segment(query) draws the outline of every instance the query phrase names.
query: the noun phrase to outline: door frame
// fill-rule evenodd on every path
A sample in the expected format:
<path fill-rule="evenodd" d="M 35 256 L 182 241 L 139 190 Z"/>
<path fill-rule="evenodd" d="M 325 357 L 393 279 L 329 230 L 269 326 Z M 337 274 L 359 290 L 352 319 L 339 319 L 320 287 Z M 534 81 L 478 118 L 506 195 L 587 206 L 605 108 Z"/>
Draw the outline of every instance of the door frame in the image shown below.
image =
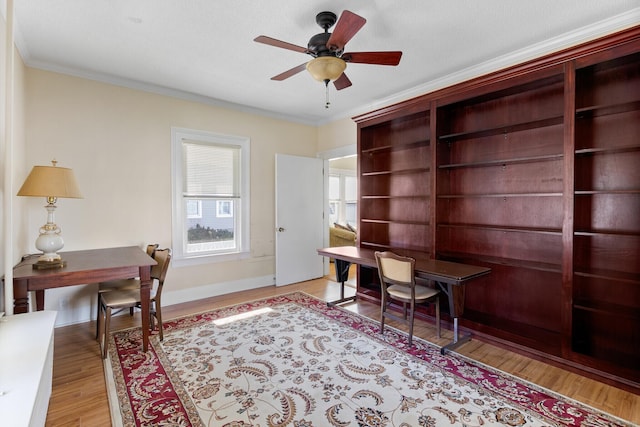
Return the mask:
<path fill-rule="evenodd" d="M 329 160 L 350 156 L 357 155 L 357 144 L 351 144 L 349 145 L 343 146 L 317 153 L 317 158 L 323 159 L 323 163 L 325 172 L 323 177 L 324 181 L 324 189 L 323 194 L 324 198 L 323 202 L 324 210 L 323 220 L 324 222 L 323 226 L 325 231 L 324 236 L 324 247 L 329 247 L 329 235 L 328 231 L 330 226 L 329 221 Z M 323 256 L 323 271 L 324 275 L 329 275 L 329 263 L 327 258 Z"/>

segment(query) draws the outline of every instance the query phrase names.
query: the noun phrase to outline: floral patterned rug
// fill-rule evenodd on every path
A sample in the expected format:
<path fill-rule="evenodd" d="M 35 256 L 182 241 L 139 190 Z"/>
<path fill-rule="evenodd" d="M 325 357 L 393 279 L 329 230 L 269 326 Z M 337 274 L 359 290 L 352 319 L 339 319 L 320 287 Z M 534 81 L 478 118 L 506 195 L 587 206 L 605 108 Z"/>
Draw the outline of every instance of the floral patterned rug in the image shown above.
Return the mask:
<path fill-rule="evenodd" d="M 136 327 L 111 334 L 109 358 L 105 362 L 113 424 L 128 426 L 213 426 L 217 427 L 272 426 L 312 427 L 329 426 L 477 426 L 496 425 L 519 426 L 622 426 L 630 424 L 455 354 L 440 355 L 438 347 L 414 337 L 414 347 L 408 347 L 406 333 L 385 327 L 385 335 L 379 334 L 379 323 L 339 307 L 327 307 L 325 302 L 297 292 L 219 309 L 166 322 L 163 343 L 153 334 L 148 353 L 141 352 L 141 329 Z"/>

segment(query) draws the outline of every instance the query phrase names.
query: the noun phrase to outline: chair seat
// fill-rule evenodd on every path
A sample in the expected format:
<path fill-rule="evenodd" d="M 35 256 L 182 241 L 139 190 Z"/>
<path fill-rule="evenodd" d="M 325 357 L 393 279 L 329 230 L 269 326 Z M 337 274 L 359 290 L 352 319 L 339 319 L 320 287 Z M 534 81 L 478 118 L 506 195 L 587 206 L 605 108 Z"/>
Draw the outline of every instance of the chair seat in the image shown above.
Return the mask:
<path fill-rule="evenodd" d="M 435 306 L 436 334 L 440 339 L 440 322 L 439 291 L 430 287 L 416 284 L 415 267 L 416 259 L 396 254 L 390 251 L 376 251 L 375 255 L 381 289 L 381 323 L 380 332 L 384 333 L 385 318 L 388 318 L 409 324 L 408 344 L 412 345 L 414 321 L 414 316 L 416 308 L 416 304 L 428 302 Z M 403 303 L 403 316 L 399 316 L 386 310 L 391 304 L 391 300 L 396 300 Z"/>
<path fill-rule="evenodd" d="M 399 285 L 393 285 L 388 287 L 387 286 L 387 291 L 392 297 L 403 300 L 411 301 L 411 288 L 407 286 Z M 422 300 L 426 300 L 434 296 L 440 292 L 433 288 L 416 285 L 415 288 L 415 295 L 416 301 Z"/>
<path fill-rule="evenodd" d="M 136 290 L 140 288 L 140 283 L 139 279 L 124 279 L 120 280 L 117 280 L 99 283 L 99 288 L 98 292 L 101 293 L 110 291 L 115 290 Z"/>
<path fill-rule="evenodd" d="M 104 305 L 115 309 L 124 307 L 128 307 L 135 306 L 140 300 L 140 291 L 138 290 L 128 289 L 130 290 L 120 290 L 109 292 L 105 292 L 101 294 L 101 298 Z"/>

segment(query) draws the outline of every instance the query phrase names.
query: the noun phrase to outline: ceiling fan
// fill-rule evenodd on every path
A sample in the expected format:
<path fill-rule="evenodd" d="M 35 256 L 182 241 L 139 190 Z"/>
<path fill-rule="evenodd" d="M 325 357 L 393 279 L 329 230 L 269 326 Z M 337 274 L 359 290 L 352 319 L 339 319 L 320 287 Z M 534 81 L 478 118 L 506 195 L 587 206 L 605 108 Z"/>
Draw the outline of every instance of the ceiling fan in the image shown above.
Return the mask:
<path fill-rule="evenodd" d="M 253 41 L 310 55 L 313 59 L 275 76 L 270 80 L 282 81 L 306 69 L 317 81 L 322 81 L 328 86 L 329 81 L 333 81 L 337 91 L 353 85 L 344 72 L 347 63 L 356 63 L 394 66 L 399 64 L 402 55 L 402 51 L 354 52 L 344 52 L 345 45 L 363 26 L 367 22 L 364 18 L 345 9 L 338 20 L 335 13 L 326 11 L 318 13 L 316 17 L 316 23 L 325 31 L 311 37 L 306 48 L 262 35 L 255 38 Z M 327 31 L 335 24 L 333 33 Z"/>

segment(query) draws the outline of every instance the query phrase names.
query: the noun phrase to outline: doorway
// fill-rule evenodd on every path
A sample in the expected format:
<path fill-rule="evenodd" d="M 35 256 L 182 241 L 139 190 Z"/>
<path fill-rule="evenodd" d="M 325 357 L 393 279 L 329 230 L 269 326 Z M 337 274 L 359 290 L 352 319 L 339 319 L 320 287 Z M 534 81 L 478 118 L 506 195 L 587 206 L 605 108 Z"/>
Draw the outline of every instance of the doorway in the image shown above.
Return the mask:
<path fill-rule="evenodd" d="M 354 144 L 319 153 L 318 157 L 324 160 L 325 170 L 324 179 L 324 204 L 325 208 L 324 223 L 324 247 L 330 247 L 329 228 L 337 220 L 344 218 L 350 218 L 353 222 L 352 226 L 357 227 L 357 146 Z M 349 198 L 354 197 L 353 203 L 347 210 L 345 204 L 345 213 L 343 217 L 339 217 L 339 209 L 330 203 L 330 196 L 330 177 L 332 168 L 334 171 L 350 171 L 343 174 L 350 175 L 355 179 L 355 196 L 349 194 Z M 330 265 L 329 260 L 324 258 L 324 275 L 330 275 Z"/>

